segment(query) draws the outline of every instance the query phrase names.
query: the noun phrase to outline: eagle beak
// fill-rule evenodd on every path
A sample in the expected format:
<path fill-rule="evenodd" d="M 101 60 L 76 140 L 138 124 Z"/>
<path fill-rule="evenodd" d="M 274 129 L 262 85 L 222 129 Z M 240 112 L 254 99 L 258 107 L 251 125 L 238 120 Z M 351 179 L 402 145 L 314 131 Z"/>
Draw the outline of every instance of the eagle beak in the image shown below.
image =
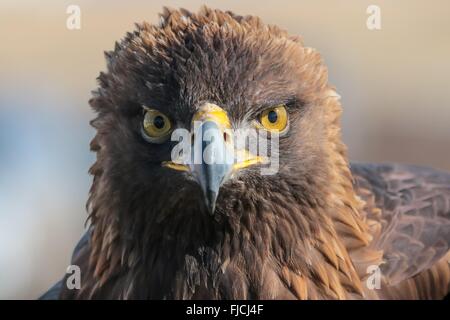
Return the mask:
<path fill-rule="evenodd" d="M 201 123 L 198 127 L 194 136 L 193 152 L 194 158 L 198 155 L 204 159 L 194 159 L 191 170 L 196 177 L 203 191 L 206 205 L 210 213 L 213 214 L 215 210 L 215 206 L 221 185 L 229 178 L 233 167 L 233 156 L 225 142 L 223 133 L 218 123 L 214 121 L 208 120 Z"/>
<path fill-rule="evenodd" d="M 230 177 L 234 172 L 251 165 L 264 162 L 261 157 L 251 154 L 246 150 L 234 150 L 234 144 L 232 138 L 230 121 L 226 111 L 214 104 L 206 103 L 197 112 L 192 119 L 191 130 L 193 137 L 192 151 L 190 164 L 186 165 L 180 165 L 170 161 L 162 164 L 165 167 L 180 171 L 190 171 L 196 178 L 203 192 L 205 204 L 210 214 L 214 214 L 216 203 L 220 188 Z M 235 159 L 240 156 L 242 160 L 242 154 L 245 154 L 244 160 L 235 163 Z"/>
<path fill-rule="evenodd" d="M 194 116 L 192 120 L 193 142 L 193 150 L 190 168 L 192 172 L 197 179 L 203 192 L 206 206 L 211 214 L 214 213 L 219 190 L 223 183 L 228 179 L 232 172 L 234 160 L 233 147 L 233 142 L 226 138 L 231 136 L 225 132 L 231 128 L 229 119 L 227 113 L 221 108 L 213 104 L 206 103 Z"/>

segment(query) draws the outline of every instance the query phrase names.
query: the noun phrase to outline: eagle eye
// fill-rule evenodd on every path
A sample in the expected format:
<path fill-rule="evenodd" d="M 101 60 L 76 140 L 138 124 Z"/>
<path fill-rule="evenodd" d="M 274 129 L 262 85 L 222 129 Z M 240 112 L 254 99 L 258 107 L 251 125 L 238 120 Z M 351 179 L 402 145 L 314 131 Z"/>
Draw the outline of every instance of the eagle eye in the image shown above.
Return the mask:
<path fill-rule="evenodd" d="M 263 111 L 259 119 L 261 124 L 263 128 L 269 131 L 275 131 L 281 133 L 285 131 L 288 125 L 288 116 L 286 108 L 284 105 L 276 105 L 278 106 L 271 107 Z"/>
<path fill-rule="evenodd" d="M 150 142 L 155 143 L 161 143 L 165 141 L 168 137 L 172 129 L 172 125 L 171 122 L 167 116 L 157 110 L 144 107 L 144 117 L 142 125 L 142 129 L 144 138 Z"/>

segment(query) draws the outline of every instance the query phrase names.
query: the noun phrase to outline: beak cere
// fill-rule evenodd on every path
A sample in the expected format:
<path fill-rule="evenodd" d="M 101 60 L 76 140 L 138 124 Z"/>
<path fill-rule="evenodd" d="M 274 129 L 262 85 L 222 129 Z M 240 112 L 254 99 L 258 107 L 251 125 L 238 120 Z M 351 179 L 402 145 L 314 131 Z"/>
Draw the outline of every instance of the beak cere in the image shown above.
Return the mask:
<path fill-rule="evenodd" d="M 225 129 L 229 129 L 229 120 L 224 110 L 214 105 L 207 104 L 194 116 L 193 123 L 194 132 L 193 151 L 193 157 L 191 166 L 191 170 L 196 177 L 202 189 L 208 211 L 212 214 L 214 213 L 217 199 L 221 185 L 229 178 L 233 167 L 233 158 L 232 146 L 227 145 L 224 136 Z"/>

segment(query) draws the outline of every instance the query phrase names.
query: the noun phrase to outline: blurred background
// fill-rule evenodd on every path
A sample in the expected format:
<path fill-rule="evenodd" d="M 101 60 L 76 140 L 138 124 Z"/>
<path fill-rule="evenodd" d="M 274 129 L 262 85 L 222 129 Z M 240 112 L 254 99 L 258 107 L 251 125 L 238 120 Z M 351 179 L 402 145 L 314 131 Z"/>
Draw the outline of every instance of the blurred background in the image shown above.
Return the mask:
<path fill-rule="evenodd" d="M 450 171 L 450 2 L 446 0 L 429 2 L 424 0 L 406 1 L 357 0 L 349 1 L 306 0 L 302 1 L 167 1 L 152 0 L 140 1 L 27 1 L 1 0 L 0 5 L 0 299 L 35 299 L 64 274 L 73 248 L 83 231 L 86 217 L 85 204 L 91 179 L 87 172 L 95 156 L 89 152 L 89 142 L 95 133 L 88 123 L 94 116 L 88 105 L 91 90 L 96 88 L 96 77 L 105 67 L 103 51 L 112 49 L 115 41 L 133 28 L 135 22 L 147 21 L 157 23 L 162 6 L 181 7 L 196 11 L 202 4 L 246 14 L 258 15 L 267 23 L 280 25 L 292 34 L 302 35 L 306 45 L 316 48 L 321 52 L 329 68 L 330 81 L 342 96 L 344 139 L 348 146 L 350 159 L 360 161 L 391 161 L 421 164 Z M 366 26 L 367 8 L 371 3 L 381 7 L 381 30 L 370 31 Z M 67 7 L 73 4 L 81 7 L 81 30 L 67 30 Z"/>

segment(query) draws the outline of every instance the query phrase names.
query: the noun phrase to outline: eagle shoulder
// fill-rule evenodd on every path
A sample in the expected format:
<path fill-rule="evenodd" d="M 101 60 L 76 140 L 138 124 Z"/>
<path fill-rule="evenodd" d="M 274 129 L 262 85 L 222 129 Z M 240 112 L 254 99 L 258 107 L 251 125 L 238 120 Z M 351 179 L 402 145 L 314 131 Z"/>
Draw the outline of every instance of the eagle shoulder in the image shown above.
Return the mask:
<path fill-rule="evenodd" d="M 380 227 L 374 235 L 373 246 L 383 251 L 383 263 L 380 268 L 384 277 L 390 285 L 397 285 L 402 281 L 417 276 L 422 272 L 430 270 L 438 264 L 442 265 L 442 260 L 450 258 L 450 173 L 419 166 L 395 164 L 352 164 L 351 169 L 354 179 L 355 192 L 366 202 L 365 215 L 377 219 Z M 450 265 L 448 262 L 443 274 L 434 277 L 434 281 L 443 286 L 449 287 Z M 369 212 L 379 212 L 378 216 Z"/>

